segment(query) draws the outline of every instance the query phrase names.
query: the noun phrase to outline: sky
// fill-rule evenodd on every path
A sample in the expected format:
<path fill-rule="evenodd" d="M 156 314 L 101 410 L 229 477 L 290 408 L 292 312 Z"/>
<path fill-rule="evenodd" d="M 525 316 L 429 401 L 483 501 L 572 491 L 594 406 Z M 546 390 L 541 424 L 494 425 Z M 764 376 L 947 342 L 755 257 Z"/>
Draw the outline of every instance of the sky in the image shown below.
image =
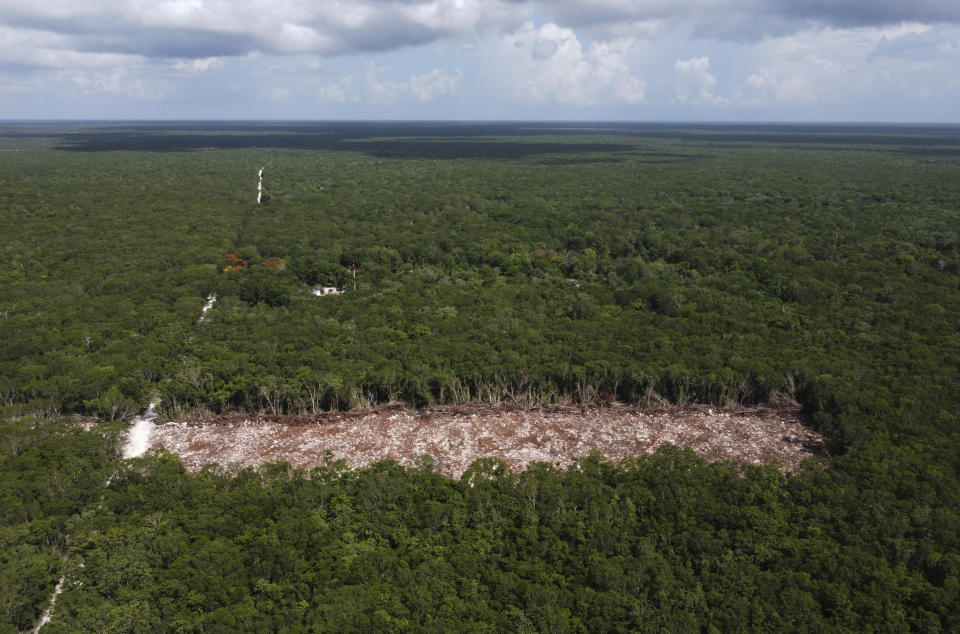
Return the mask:
<path fill-rule="evenodd" d="M 960 0 L 8 0 L 0 0 L 0 119 L 179 119 L 334 120 L 338 119 L 707 121 L 960 122 Z"/>

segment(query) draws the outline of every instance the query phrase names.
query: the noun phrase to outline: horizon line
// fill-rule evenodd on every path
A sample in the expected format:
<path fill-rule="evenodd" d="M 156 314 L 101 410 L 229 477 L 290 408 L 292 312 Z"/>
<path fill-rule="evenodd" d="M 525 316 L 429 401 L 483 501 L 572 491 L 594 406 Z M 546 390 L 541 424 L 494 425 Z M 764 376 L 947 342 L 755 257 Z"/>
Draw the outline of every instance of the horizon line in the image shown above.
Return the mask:
<path fill-rule="evenodd" d="M 577 124 L 598 125 L 602 124 L 639 125 L 755 126 L 760 125 L 808 126 L 851 126 L 960 127 L 960 121 L 877 121 L 837 120 L 657 120 L 599 119 L 389 119 L 354 119 L 342 118 L 338 119 L 264 118 L 142 118 L 119 118 L 105 119 L 83 118 L 0 118 L 0 125 L 15 124 L 113 124 L 118 123 L 141 124 L 210 123 L 270 123 L 274 124 L 295 123 L 330 124 L 335 123 L 397 124 Z"/>

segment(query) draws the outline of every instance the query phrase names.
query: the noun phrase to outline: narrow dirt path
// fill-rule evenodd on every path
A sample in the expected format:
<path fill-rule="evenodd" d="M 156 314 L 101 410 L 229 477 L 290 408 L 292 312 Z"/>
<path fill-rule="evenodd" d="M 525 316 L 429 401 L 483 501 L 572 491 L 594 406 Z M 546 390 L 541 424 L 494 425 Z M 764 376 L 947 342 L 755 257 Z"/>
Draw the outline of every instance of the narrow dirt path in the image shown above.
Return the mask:
<path fill-rule="evenodd" d="M 202 309 L 202 313 L 198 320 L 198 323 L 204 323 L 208 318 L 208 313 L 214 306 L 217 300 L 217 295 L 212 293 L 206 297 L 206 301 Z"/>
<path fill-rule="evenodd" d="M 51 621 L 52 616 L 56 601 L 59 595 L 61 594 L 65 580 L 65 577 L 61 576 L 58 581 L 52 594 L 49 600 L 49 605 L 44 611 L 36 626 L 31 630 L 32 634 L 38 634 L 41 629 Z"/>

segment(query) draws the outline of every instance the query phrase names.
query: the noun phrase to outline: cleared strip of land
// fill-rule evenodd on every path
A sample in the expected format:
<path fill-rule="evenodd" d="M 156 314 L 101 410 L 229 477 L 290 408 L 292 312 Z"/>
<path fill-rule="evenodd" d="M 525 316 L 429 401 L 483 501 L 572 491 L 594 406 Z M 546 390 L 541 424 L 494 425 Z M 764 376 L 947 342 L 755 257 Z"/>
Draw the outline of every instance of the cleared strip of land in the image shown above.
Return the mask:
<path fill-rule="evenodd" d="M 353 467 L 363 467 L 388 457 L 408 466 L 425 453 L 434 457 L 437 471 L 458 478 L 474 460 L 485 456 L 503 459 L 511 469 L 520 469 L 537 460 L 564 465 L 596 449 L 612 460 L 651 452 L 665 443 L 688 447 L 704 457 L 755 463 L 778 461 L 783 469 L 794 469 L 821 448 L 823 438 L 802 421 L 798 407 L 756 408 L 692 406 L 661 408 L 645 408 L 614 404 L 607 406 L 551 406 L 527 408 L 473 404 L 410 410 L 400 406 L 386 406 L 371 410 L 304 416 L 275 416 L 251 417 L 236 413 L 207 418 L 175 421 L 158 426 L 151 437 L 150 446 L 176 453 L 189 470 L 199 470 L 207 463 L 255 465 L 283 460 L 295 467 L 307 469 L 324 464 L 326 451 Z"/>

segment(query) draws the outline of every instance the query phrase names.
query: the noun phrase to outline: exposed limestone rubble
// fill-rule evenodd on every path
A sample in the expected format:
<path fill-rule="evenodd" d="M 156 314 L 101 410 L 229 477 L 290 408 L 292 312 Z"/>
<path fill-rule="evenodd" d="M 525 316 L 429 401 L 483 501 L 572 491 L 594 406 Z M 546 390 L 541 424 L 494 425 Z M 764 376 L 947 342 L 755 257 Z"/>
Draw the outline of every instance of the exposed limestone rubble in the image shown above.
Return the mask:
<path fill-rule="evenodd" d="M 252 465 L 285 460 L 295 467 L 308 468 L 324 464 L 325 451 L 357 468 L 388 458 L 409 466 L 422 454 L 433 455 L 438 471 L 458 478 L 477 457 L 501 457 L 511 469 L 520 469 L 537 460 L 564 465 L 596 449 L 612 460 L 651 452 L 666 442 L 690 448 L 704 457 L 755 463 L 778 461 L 783 469 L 795 469 L 822 446 L 822 437 L 802 422 L 798 406 L 765 408 L 689 406 L 681 407 L 645 408 L 614 404 L 603 406 L 547 406 L 535 408 L 473 404 L 410 410 L 399 404 L 369 410 L 301 416 L 250 416 L 234 413 L 200 419 L 174 421 L 155 427 L 149 445 L 176 453 L 189 470 L 198 470 L 208 463 Z"/>

